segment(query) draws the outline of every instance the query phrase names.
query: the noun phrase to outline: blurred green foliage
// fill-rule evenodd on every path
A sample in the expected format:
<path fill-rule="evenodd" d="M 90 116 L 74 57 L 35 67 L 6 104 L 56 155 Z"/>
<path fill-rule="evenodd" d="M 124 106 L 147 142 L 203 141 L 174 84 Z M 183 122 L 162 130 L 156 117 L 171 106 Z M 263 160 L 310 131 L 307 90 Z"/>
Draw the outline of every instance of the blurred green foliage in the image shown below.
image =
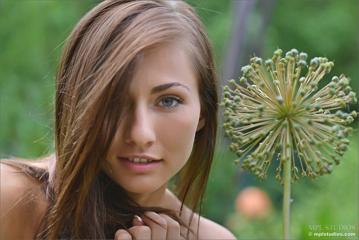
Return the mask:
<path fill-rule="evenodd" d="M 86 10 L 89 4 L 66 1 L 2 1 L 0 7 L 0 104 L 1 109 L 0 122 L 0 157 L 11 155 L 30 157 L 40 156 L 52 150 L 52 117 L 55 70 L 57 65 L 63 42 L 81 16 Z"/>
<path fill-rule="evenodd" d="M 53 151 L 53 101 L 55 73 L 64 40 L 81 17 L 97 1 L 55 1 L 29 0 L 11 1 L 0 1 L 0 157 L 15 156 L 34 158 Z M 354 88 L 358 89 L 359 69 L 359 44 L 358 40 L 359 4 L 358 0 L 304 0 L 298 1 L 278 0 L 263 42 L 264 58 L 271 55 L 275 48 L 280 47 L 285 51 L 295 48 L 308 53 L 310 57 L 325 56 L 336 63 L 333 74 L 344 73 L 351 77 Z M 240 239 L 277 239 L 281 234 L 281 186 L 272 179 L 264 182 L 257 181 L 253 176 L 238 171 L 238 167 L 233 164 L 235 156 L 228 152 L 221 135 L 203 205 L 204 215 L 221 223 L 227 224 Z M 293 236 L 299 239 L 307 239 L 307 224 L 358 224 L 358 151 L 355 147 L 358 143 L 356 131 L 350 150 L 341 164 L 335 168 L 332 175 L 323 177 L 316 181 L 300 181 L 293 186 L 293 205 L 292 226 Z M 231 31 L 234 1 L 226 0 L 188 0 L 201 16 L 214 47 L 219 76 L 221 76 L 221 67 Z M 248 221 L 235 212 L 234 201 L 238 192 L 245 187 L 251 185 L 258 186 L 268 193 L 273 202 L 274 211 L 270 218 L 260 221 Z M 247 30 L 243 33 L 248 35 L 247 41 L 252 41 L 251 36 L 257 29 L 259 18 L 258 12 L 252 12 Z"/>
<path fill-rule="evenodd" d="M 358 24 L 359 20 L 359 1 L 355 0 L 344 0 L 340 1 L 332 0 L 319 0 L 285 1 L 278 1 L 277 6 L 274 12 L 272 22 L 269 27 L 265 47 L 266 56 L 270 56 L 274 48 L 279 47 L 286 51 L 296 47 L 300 51 L 307 52 L 310 59 L 317 56 L 323 56 L 334 61 L 335 66 L 330 75 L 339 74 L 343 73 L 352 79 L 351 83 L 355 90 L 359 88 L 359 40 L 358 42 L 359 32 Z"/>

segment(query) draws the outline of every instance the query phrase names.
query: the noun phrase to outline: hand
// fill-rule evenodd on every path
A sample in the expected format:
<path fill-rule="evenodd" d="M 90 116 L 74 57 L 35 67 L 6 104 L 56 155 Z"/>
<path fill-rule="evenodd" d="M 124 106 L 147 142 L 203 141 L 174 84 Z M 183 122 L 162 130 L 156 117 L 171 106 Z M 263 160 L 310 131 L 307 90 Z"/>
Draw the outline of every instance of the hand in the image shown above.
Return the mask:
<path fill-rule="evenodd" d="M 142 218 L 135 216 L 133 220 L 133 227 L 129 228 L 127 231 L 123 229 L 118 230 L 115 234 L 115 240 L 184 240 L 185 238 L 181 236 L 180 231 L 180 224 L 176 221 L 170 217 L 164 214 L 159 214 L 152 212 L 145 212 Z"/>

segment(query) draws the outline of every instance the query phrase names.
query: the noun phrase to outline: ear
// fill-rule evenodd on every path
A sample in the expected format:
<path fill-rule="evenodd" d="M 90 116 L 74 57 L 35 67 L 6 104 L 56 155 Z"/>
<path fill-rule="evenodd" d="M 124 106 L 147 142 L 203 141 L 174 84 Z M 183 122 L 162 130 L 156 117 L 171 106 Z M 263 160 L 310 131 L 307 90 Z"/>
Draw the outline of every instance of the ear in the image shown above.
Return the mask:
<path fill-rule="evenodd" d="M 196 132 L 197 130 L 197 132 L 202 129 L 205 125 L 205 118 L 201 117 L 199 120 L 197 128 Z"/>

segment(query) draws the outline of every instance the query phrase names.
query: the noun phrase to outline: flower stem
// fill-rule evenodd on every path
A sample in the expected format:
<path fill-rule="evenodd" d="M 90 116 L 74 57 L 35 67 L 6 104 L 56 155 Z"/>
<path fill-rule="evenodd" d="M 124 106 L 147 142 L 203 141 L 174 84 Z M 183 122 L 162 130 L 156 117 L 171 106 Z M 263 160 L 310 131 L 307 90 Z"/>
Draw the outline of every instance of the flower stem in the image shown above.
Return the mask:
<path fill-rule="evenodd" d="M 292 160 L 288 159 L 283 163 L 284 172 L 283 173 L 283 182 L 284 184 L 283 189 L 284 187 L 283 196 L 283 239 L 285 240 L 289 240 L 290 238 L 290 210 L 291 196 L 290 198 L 291 192 L 291 161 Z"/>

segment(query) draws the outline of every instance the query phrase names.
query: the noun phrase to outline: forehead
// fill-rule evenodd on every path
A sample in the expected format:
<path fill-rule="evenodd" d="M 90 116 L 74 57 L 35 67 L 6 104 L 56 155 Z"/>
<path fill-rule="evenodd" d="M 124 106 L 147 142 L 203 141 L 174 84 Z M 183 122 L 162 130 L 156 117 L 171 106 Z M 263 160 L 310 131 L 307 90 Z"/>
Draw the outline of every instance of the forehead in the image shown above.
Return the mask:
<path fill-rule="evenodd" d="M 194 67 L 193 62 L 187 49 L 182 44 L 167 43 L 145 51 L 138 56 L 136 63 L 135 71 L 130 85 L 130 89 L 139 85 L 143 87 L 157 85 L 172 82 L 179 82 L 197 90 L 197 79 Z"/>

